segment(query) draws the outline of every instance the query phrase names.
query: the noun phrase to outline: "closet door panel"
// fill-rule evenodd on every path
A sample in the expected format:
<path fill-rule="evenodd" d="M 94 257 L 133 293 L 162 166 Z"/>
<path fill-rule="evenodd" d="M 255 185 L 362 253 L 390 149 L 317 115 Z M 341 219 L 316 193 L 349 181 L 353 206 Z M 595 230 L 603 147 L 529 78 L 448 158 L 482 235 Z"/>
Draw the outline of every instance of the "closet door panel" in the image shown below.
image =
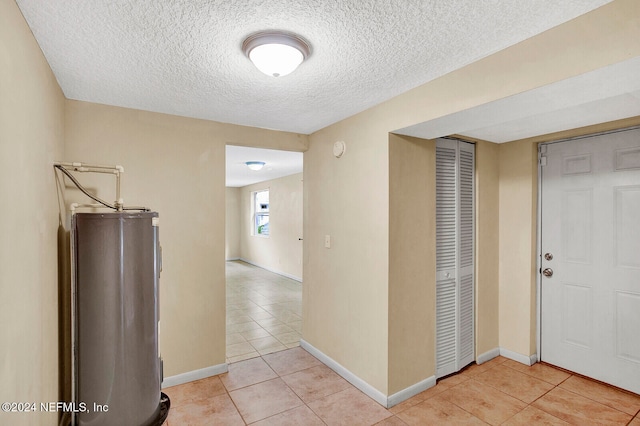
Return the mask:
<path fill-rule="evenodd" d="M 458 326 L 456 271 L 457 253 L 457 213 L 456 188 L 457 184 L 456 167 L 456 147 L 436 146 L 436 378 L 455 372 L 457 364 L 457 335 L 456 331 Z"/>
<path fill-rule="evenodd" d="M 473 274 L 474 264 L 474 145 L 454 140 L 439 139 L 436 146 L 436 377 L 440 377 L 456 372 L 474 360 L 474 278 Z"/>
<path fill-rule="evenodd" d="M 459 142 L 459 185 L 458 189 L 459 197 L 459 275 L 459 351 L 458 370 L 474 361 L 474 279 L 474 176 L 475 172 L 474 163 L 474 146 L 471 144 Z"/>

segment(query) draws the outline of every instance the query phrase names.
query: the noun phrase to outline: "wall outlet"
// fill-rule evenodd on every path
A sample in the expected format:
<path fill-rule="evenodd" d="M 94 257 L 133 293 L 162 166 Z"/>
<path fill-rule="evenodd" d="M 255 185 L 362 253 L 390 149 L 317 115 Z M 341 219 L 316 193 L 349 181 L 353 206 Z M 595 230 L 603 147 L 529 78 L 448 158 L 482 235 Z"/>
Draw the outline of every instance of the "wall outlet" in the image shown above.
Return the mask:
<path fill-rule="evenodd" d="M 325 244 L 324 242 L 325 248 L 331 248 L 331 236 L 329 235 L 325 235 Z"/>

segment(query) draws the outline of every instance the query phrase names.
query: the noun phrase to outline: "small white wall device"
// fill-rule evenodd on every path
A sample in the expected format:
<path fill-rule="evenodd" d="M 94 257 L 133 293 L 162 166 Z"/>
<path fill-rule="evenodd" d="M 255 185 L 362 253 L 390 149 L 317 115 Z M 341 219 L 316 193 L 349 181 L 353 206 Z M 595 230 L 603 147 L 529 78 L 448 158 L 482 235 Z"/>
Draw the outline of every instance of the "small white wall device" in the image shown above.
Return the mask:
<path fill-rule="evenodd" d="M 343 156 L 346 150 L 346 145 L 344 141 L 336 141 L 333 146 L 333 153 L 336 158 L 339 158 Z"/>

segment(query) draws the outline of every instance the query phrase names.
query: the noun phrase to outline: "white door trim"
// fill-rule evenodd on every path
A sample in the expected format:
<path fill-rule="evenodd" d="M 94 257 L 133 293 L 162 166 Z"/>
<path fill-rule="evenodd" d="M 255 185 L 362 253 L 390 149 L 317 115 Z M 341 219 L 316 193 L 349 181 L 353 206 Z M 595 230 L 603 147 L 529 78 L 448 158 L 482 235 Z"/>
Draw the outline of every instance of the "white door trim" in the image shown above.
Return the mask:
<path fill-rule="evenodd" d="M 567 138 L 546 142 L 542 142 L 538 144 L 538 165 L 537 170 L 538 174 L 537 179 L 537 221 L 537 240 L 536 245 L 537 249 L 536 258 L 536 344 L 537 361 L 542 361 L 543 355 L 541 351 L 541 323 L 542 319 L 541 308 L 541 292 L 542 276 L 541 271 L 542 249 L 542 229 L 541 225 L 542 213 L 542 165 L 541 158 L 544 154 L 543 152 L 547 145 L 581 139 L 622 132 L 631 130 L 640 129 L 640 126 L 631 126 L 624 128 Z"/>
<path fill-rule="evenodd" d="M 537 191 L 537 205 L 536 236 L 537 240 L 536 245 L 536 347 L 537 361 L 542 361 L 541 344 L 541 283 L 542 273 L 541 275 L 542 242 L 542 229 L 541 225 L 542 219 L 542 165 L 541 161 L 543 146 L 546 147 L 546 144 L 542 143 L 538 144 Z"/>

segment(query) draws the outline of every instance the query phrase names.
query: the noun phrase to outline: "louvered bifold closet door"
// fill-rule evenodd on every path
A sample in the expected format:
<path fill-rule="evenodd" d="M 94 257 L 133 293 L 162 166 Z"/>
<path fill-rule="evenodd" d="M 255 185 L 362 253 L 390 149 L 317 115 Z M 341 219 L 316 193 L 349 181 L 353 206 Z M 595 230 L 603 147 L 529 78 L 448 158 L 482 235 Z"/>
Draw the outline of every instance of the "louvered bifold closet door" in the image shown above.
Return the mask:
<path fill-rule="evenodd" d="M 474 237 L 474 145 L 454 140 L 438 139 L 436 147 L 436 333 L 436 377 L 441 377 L 457 371 L 474 360 L 474 297 L 473 293 Z"/>
<path fill-rule="evenodd" d="M 456 212 L 457 208 L 456 197 L 457 178 L 456 173 L 456 149 L 440 145 L 442 141 L 438 140 L 436 150 L 436 324 L 437 328 L 436 337 L 436 377 L 441 377 L 456 371 L 456 343 L 457 314 L 456 267 L 457 227 Z M 447 145 L 452 141 L 444 140 L 441 145 Z"/>

